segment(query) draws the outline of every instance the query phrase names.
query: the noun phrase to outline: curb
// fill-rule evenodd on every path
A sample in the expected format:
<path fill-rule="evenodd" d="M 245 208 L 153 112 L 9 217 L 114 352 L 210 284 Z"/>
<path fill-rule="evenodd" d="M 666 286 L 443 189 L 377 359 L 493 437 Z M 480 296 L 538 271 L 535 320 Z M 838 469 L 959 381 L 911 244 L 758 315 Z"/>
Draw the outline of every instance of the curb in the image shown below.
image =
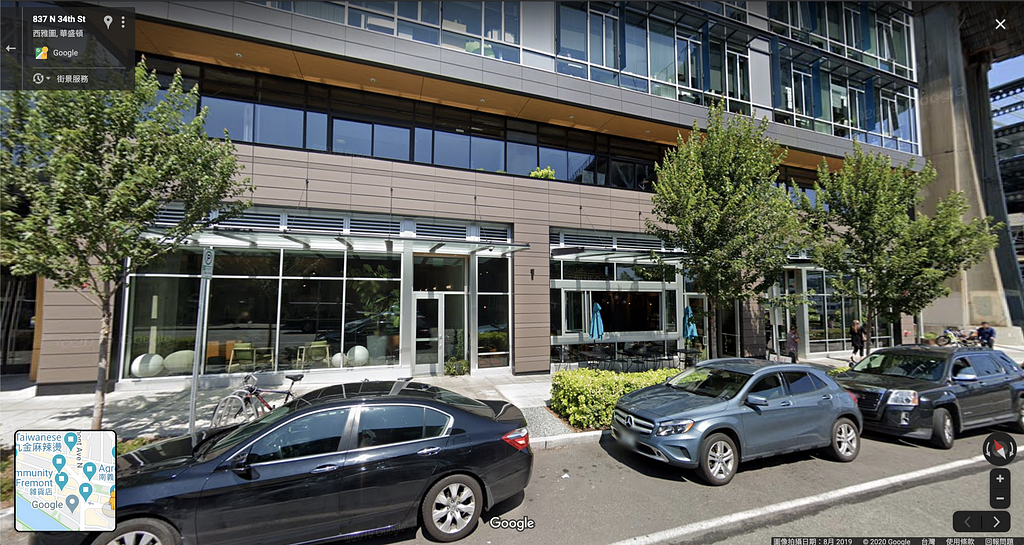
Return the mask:
<path fill-rule="evenodd" d="M 531 438 L 531 446 L 536 450 L 547 450 L 571 445 L 586 444 L 597 444 L 606 435 L 610 436 L 610 430 L 596 430 L 591 431 L 536 438 L 536 439 Z"/>

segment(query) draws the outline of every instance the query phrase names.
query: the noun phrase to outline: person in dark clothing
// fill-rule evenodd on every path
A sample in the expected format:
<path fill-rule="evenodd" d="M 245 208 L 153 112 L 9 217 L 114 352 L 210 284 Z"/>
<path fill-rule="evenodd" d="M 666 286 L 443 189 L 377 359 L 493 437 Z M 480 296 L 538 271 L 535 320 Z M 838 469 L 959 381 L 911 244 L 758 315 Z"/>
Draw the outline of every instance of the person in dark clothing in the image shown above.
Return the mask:
<path fill-rule="evenodd" d="M 849 331 L 851 343 L 853 348 L 853 352 L 851 356 L 851 362 L 856 362 L 856 356 L 864 357 L 864 346 L 866 333 L 859 320 L 854 320 Z"/>
<path fill-rule="evenodd" d="M 978 328 L 977 332 L 977 336 L 983 346 L 992 349 L 994 346 L 994 341 L 996 336 L 996 332 L 993 328 L 989 326 L 988 322 L 982 322 L 981 327 Z"/>
<path fill-rule="evenodd" d="M 797 326 L 792 326 L 787 334 L 786 345 L 786 352 L 790 357 L 792 363 L 798 363 L 798 351 L 800 338 L 797 332 Z"/>

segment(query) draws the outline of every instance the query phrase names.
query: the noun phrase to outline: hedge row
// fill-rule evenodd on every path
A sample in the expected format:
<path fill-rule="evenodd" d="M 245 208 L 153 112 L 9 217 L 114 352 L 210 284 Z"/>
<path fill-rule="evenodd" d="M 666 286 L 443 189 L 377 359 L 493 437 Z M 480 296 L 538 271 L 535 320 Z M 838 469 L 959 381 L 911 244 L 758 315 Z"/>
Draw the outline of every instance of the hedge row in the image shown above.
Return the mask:
<path fill-rule="evenodd" d="M 636 373 L 619 373 L 611 371 L 584 369 L 559 371 L 552 377 L 551 409 L 562 417 L 571 425 L 578 428 L 602 428 L 611 426 L 614 405 L 625 394 L 652 385 L 657 384 L 679 373 L 679 369 L 659 369 Z"/>

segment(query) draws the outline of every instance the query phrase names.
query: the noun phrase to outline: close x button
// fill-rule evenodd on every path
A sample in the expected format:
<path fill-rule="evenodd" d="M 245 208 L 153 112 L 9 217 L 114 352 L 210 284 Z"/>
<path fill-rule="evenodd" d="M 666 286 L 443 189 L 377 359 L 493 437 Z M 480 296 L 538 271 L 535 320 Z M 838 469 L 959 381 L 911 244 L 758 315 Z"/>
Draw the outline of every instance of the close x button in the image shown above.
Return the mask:
<path fill-rule="evenodd" d="M 1005 532 L 1009 531 L 1011 525 L 1010 520 L 1010 515 L 1004 511 L 985 511 L 979 512 L 959 511 L 954 513 L 953 518 L 953 529 L 957 532 Z"/>

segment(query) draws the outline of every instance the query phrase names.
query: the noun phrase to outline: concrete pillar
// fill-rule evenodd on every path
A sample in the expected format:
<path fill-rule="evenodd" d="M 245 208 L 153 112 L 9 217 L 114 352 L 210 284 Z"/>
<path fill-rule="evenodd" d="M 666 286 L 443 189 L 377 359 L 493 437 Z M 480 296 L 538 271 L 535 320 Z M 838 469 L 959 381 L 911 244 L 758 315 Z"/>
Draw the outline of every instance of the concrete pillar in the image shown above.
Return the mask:
<path fill-rule="evenodd" d="M 967 96 L 969 89 L 959 37 L 957 5 L 952 3 L 935 3 L 924 9 L 922 15 L 915 18 L 920 89 L 921 142 L 925 158 L 933 163 L 939 176 L 924 192 L 923 211 L 932 214 L 939 199 L 952 191 L 964 191 L 970 204 L 969 217 L 986 216 L 983 193 L 975 160 L 977 150 L 972 137 L 969 100 Z M 999 326 L 1010 325 L 1011 318 L 994 252 L 990 253 L 981 263 L 949 281 L 950 295 L 934 302 L 923 314 L 927 330 L 938 330 L 947 325 L 965 326 L 986 321 Z"/>
<path fill-rule="evenodd" d="M 755 299 L 740 302 L 740 355 L 745 357 L 764 358 L 766 354 L 766 337 L 764 313 L 766 309 Z"/>

